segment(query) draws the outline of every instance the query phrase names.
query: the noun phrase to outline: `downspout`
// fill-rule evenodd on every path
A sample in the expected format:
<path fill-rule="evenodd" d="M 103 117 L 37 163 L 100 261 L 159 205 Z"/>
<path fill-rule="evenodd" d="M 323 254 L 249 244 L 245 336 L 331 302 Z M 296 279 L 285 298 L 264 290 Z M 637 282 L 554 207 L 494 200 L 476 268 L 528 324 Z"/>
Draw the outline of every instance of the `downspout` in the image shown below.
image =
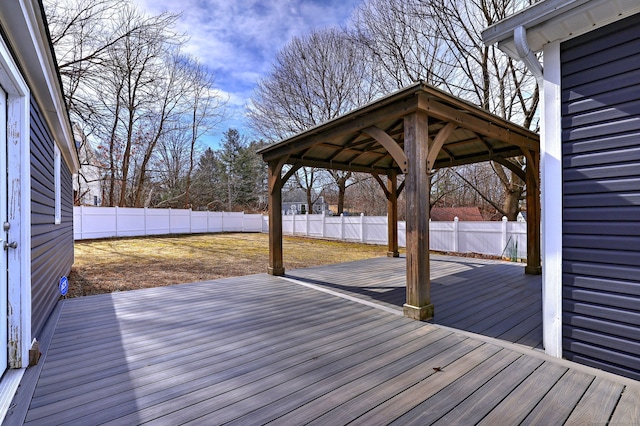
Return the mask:
<path fill-rule="evenodd" d="M 543 76 L 543 68 L 534 53 L 530 48 L 526 36 L 526 30 L 523 26 L 519 26 L 514 29 L 513 35 L 515 47 L 520 60 L 522 61 L 535 77 L 540 88 L 542 88 Z"/>
<path fill-rule="evenodd" d="M 559 118 L 560 84 L 559 70 L 552 66 L 548 70 L 548 81 L 545 81 L 544 70 L 528 43 L 524 26 L 518 26 L 513 31 L 513 39 L 517 55 L 535 77 L 542 96 L 542 119 L 540 161 L 541 169 L 542 223 L 543 229 L 542 260 L 544 264 L 542 274 L 543 336 L 543 346 L 547 354 L 558 358 L 562 358 L 562 293 L 561 242 L 560 237 L 548 235 L 559 231 L 561 236 L 561 229 L 556 229 L 550 216 L 562 216 L 557 204 L 562 204 L 562 196 L 556 193 L 561 187 L 561 154 L 558 143 L 561 134 Z M 559 50 L 556 55 L 559 59 Z M 552 60 L 553 55 L 547 59 Z"/>

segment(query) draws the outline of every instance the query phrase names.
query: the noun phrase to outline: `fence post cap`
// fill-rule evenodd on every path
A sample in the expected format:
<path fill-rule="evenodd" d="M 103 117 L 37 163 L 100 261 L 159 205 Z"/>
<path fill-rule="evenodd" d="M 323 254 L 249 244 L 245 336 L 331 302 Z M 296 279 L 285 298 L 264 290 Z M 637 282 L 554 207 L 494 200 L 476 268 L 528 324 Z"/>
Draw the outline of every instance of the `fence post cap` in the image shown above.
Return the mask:
<path fill-rule="evenodd" d="M 503 216 L 502 219 L 503 222 L 507 222 L 508 220 L 506 216 Z"/>
<path fill-rule="evenodd" d="M 454 218 L 454 222 L 459 222 L 459 219 L 456 215 Z"/>

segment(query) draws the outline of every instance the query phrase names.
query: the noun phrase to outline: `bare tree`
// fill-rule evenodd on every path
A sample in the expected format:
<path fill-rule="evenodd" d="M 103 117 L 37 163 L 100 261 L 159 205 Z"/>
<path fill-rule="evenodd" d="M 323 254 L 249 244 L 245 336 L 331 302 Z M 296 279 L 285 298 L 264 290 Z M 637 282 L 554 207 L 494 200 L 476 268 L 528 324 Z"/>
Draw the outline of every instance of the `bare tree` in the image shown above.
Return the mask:
<path fill-rule="evenodd" d="M 248 113 L 250 123 L 254 129 L 268 140 L 279 140 L 334 118 L 370 101 L 378 94 L 371 81 L 368 63 L 359 46 L 342 30 L 331 28 L 315 31 L 306 36 L 293 38 L 277 55 L 270 74 L 258 82 Z"/>
<path fill-rule="evenodd" d="M 370 175 L 358 173 L 333 170 L 329 172 L 333 180 L 333 186 L 337 187 L 338 192 L 337 195 L 337 215 L 341 214 L 344 212 L 347 189 L 353 186 L 358 185 L 364 181 L 372 179 Z"/>
<path fill-rule="evenodd" d="M 347 189 L 349 199 L 351 208 L 356 212 L 363 213 L 366 215 L 374 215 L 379 216 L 387 214 L 387 200 L 381 187 L 373 178 L 361 180 L 357 185 L 353 185 Z M 399 202 L 399 216 L 402 217 L 403 204 Z"/>
<path fill-rule="evenodd" d="M 65 89 L 65 96 L 75 128 L 79 129 L 79 140 L 94 145 L 104 181 L 104 202 L 108 205 L 132 205 L 139 206 L 148 204 L 153 190 L 176 190 L 166 186 L 166 182 L 156 182 L 156 176 L 165 176 L 173 171 L 159 170 L 167 159 L 167 150 L 160 152 L 159 145 L 170 145 L 175 154 L 175 141 L 188 140 L 190 153 L 187 159 L 189 166 L 173 184 L 183 186 L 184 195 L 183 204 L 189 205 L 188 194 L 198 140 L 217 123 L 224 112 L 222 99 L 215 93 L 213 75 L 194 59 L 180 53 L 180 47 L 185 38 L 173 30 L 177 15 L 167 14 L 147 16 L 134 7 L 129 0 L 45 0 L 50 29 Z M 174 131 L 182 135 L 171 135 Z"/>
<path fill-rule="evenodd" d="M 165 136 L 161 138 L 158 144 L 156 156 L 153 160 L 153 170 L 158 178 L 156 183 L 161 189 L 157 192 L 160 192 L 163 199 L 158 202 L 168 203 L 167 200 L 176 201 L 172 206 L 179 206 L 182 202 L 177 200 L 184 198 L 184 189 L 183 182 L 189 166 L 190 148 L 190 144 L 189 135 L 177 129 L 166 132 Z"/>
<path fill-rule="evenodd" d="M 414 82 L 421 81 L 437 86 L 480 106 L 491 112 L 530 128 L 534 120 L 538 102 L 538 91 L 534 79 L 521 64 L 515 63 L 495 48 L 484 46 L 480 34 L 483 29 L 529 4 L 529 0 L 367 0 L 358 7 L 351 21 L 353 36 L 364 48 L 385 88 L 389 90 L 404 87 Z M 493 181 L 503 189 L 483 193 L 481 197 L 501 205 L 501 209 L 510 219 L 515 219 L 524 189 L 523 182 L 513 173 L 497 163 L 492 164 L 486 163 L 485 169 L 495 174 Z"/>
<path fill-rule="evenodd" d="M 76 130 L 81 134 L 78 138 L 81 143 L 87 143 L 98 127 L 105 127 L 103 112 L 99 107 L 96 98 L 108 74 L 104 72 L 111 67 L 112 51 L 127 38 L 159 28 L 170 28 L 176 19 L 176 15 L 164 14 L 153 17 L 145 17 L 131 7 L 128 0 L 44 0 L 43 4 L 47 17 L 52 43 L 54 47 L 65 93 L 65 98 L 70 116 Z"/>
<path fill-rule="evenodd" d="M 447 86 L 452 93 L 468 100 L 491 112 L 511 121 L 517 122 L 528 128 L 532 127 L 539 101 L 539 92 L 535 80 L 522 64 L 518 63 L 507 57 L 494 46 L 485 46 L 480 35 L 483 29 L 528 5 L 529 0 L 418 0 L 429 10 L 437 13 L 428 12 L 423 16 L 436 20 L 439 37 L 445 41 L 447 49 L 456 53 L 448 57 L 455 72 L 448 80 Z M 503 191 L 493 191 L 501 194 L 501 200 L 494 198 L 490 192 L 481 192 L 482 197 L 496 207 L 499 202 L 502 207 L 498 209 L 511 220 L 515 221 L 524 190 L 524 182 L 513 172 L 505 169 L 502 165 L 492 162 L 489 170 L 494 170 Z M 517 158 L 513 163 L 517 167 L 523 162 L 523 158 Z M 477 184 L 471 187 L 478 189 Z"/>
<path fill-rule="evenodd" d="M 345 31 L 333 28 L 314 31 L 304 37 L 296 37 L 278 53 L 271 73 L 258 83 L 248 113 L 251 126 L 268 140 L 278 140 L 330 120 L 370 101 L 380 94 L 372 69 L 360 45 Z M 307 203 L 311 210 L 315 200 L 313 194 L 320 194 L 319 184 L 322 172 L 311 168 L 301 168 L 296 175 L 296 181 L 307 194 Z M 346 185 L 353 176 L 334 173 L 336 185 Z"/>
<path fill-rule="evenodd" d="M 165 27 L 147 28 L 143 33 L 137 32 L 123 38 L 110 49 L 111 59 L 111 70 L 114 74 L 114 80 L 123 82 L 120 100 L 115 100 L 123 107 L 114 116 L 121 128 L 123 143 L 121 176 L 119 188 L 119 200 L 117 204 L 121 206 L 138 204 L 140 193 L 134 189 L 129 193 L 129 185 L 135 188 L 135 183 L 129 179 L 132 163 L 136 155 L 142 158 L 137 179 L 143 184 L 146 174 L 146 168 L 155 144 L 162 133 L 164 124 L 178 102 L 174 98 L 174 93 L 169 92 L 177 79 L 176 61 L 169 57 L 167 47 L 172 40 Z M 125 9 L 123 19 L 135 26 L 138 19 L 144 19 L 133 9 Z M 168 56 L 170 60 L 168 69 L 164 62 Z"/>
<path fill-rule="evenodd" d="M 196 145 L 202 136 L 221 122 L 224 112 L 225 101 L 215 92 L 215 80 L 213 74 L 197 60 L 185 58 L 188 66 L 190 84 L 185 94 L 185 100 L 187 104 L 185 119 L 185 125 L 188 130 L 190 145 L 188 165 L 188 169 L 186 174 L 185 187 L 184 208 L 189 207 L 191 203 L 190 196 L 191 183 L 195 165 Z"/>
<path fill-rule="evenodd" d="M 148 204 L 148 194 L 155 188 L 162 188 L 166 193 L 162 198 L 163 203 L 174 201 L 170 205 L 190 207 L 190 189 L 195 159 L 198 149 L 198 142 L 204 134 L 218 123 L 223 113 L 223 101 L 213 89 L 213 75 L 193 58 L 183 55 L 177 51 L 165 61 L 165 67 L 158 74 L 152 98 L 156 100 L 155 106 L 146 113 L 141 125 L 146 128 L 144 135 L 145 139 L 141 146 L 142 156 L 136 170 L 133 205 Z M 150 174 L 165 177 L 152 182 Z"/>
<path fill-rule="evenodd" d="M 417 0 L 370 0 L 363 3 L 356 9 L 351 21 L 352 35 L 363 48 L 371 64 L 371 68 L 376 70 L 376 75 L 385 91 L 396 90 L 416 82 L 421 81 L 437 86 L 446 86 L 454 71 L 453 60 L 449 57 L 453 54 L 440 36 L 437 27 L 438 21 L 429 5 Z"/>

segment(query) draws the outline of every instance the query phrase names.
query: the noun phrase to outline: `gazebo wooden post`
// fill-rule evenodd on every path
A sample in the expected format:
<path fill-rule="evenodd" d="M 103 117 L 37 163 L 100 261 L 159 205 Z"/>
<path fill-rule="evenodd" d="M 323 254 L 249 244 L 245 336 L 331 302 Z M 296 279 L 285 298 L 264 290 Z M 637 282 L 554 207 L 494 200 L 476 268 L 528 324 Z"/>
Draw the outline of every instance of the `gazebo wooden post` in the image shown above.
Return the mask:
<path fill-rule="evenodd" d="M 281 196 L 282 181 L 281 177 L 282 163 L 275 161 L 269 161 L 268 166 L 269 198 L 269 260 L 268 273 L 272 275 L 280 276 L 284 275 L 285 271 L 283 264 L 283 244 L 282 221 L 282 194 Z"/>
<path fill-rule="evenodd" d="M 397 183 L 397 175 L 395 171 L 391 171 L 388 176 L 387 185 L 388 195 L 388 248 L 387 257 L 399 257 L 398 234 L 398 206 Z"/>
<path fill-rule="evenodd" d="M 539 152 L 530 151 L 529 155 L 527 155 L 526 172 L 526 188 L 527 216 L 527 263 L 525 270 L 525 274 L 542 274 L 541 262 L 540 241 L 541 235 L 540 222 L 541 218 L 540 207 L 539 168 Z"/>
<path fill-rule="evenodd" d="M 428 117 L 426 113 L 420 110 L 404 117 L 404 149 L 409 165 L 405 178 L 406 217 L 407 278 L 406 289 L 406 302 L 403 307 L 404 316 L 418 320 L 425 320 L 433 318 L 434 308 L 430 300 L 429 228 L 429 199 L 430 193 L 427 164 L 429 146 L 428 123 Z"/>

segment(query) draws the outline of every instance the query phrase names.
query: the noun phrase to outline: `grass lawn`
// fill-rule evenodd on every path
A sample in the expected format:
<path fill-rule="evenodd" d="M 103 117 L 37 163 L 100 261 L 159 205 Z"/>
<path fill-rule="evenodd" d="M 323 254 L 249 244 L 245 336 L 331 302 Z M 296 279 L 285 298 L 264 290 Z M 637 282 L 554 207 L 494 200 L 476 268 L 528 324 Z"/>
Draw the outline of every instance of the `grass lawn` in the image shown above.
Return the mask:
<path fill-rule="evenodd" d="M 69 277 L 69 298 L 80 296 L 216 279 L 226 277 L 246 275 L 266 272 L 268 264 L 268 234 L 229 233 L 194 235 L 127 238 L 83 241 L 75 241 L 75 262 Z M 357 260 L 386 255 L 387 246 L 380 246 L 295 237 L 283 237 L 285 270 Z"/>

